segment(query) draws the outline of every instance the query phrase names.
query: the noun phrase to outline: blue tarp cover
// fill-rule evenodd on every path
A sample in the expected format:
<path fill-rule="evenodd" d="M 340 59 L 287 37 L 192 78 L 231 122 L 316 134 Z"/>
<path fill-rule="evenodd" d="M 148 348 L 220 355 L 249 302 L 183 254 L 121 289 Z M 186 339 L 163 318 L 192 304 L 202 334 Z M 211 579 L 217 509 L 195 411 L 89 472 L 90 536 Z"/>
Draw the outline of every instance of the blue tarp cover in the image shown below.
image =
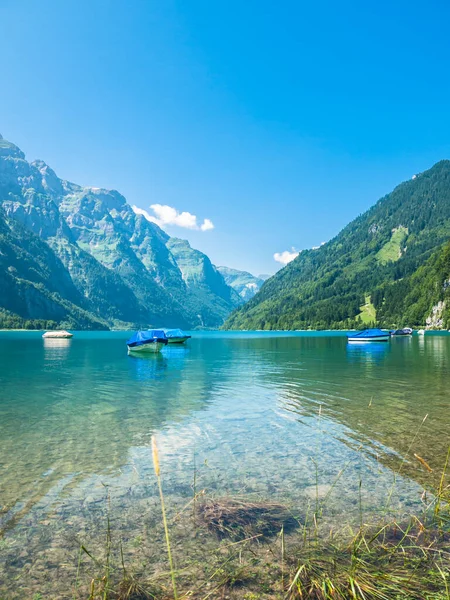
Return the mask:
<path fill-rule="evenodd" d="M 137 346 L 156 341 L 156 340 L 164 342 L 165 340 L 167 343 L 167 338 L 163 330 L 155 330 L 138 331 L 126 342 L 128 346 Z"/>
<path fill-rule="evenodd" d="M 187 337 L 185 333 L 180 329 L 166 329 L 164 330 L 167 337 L 168 338 L 174 338 L 183 337 Z"/>
<path fill-rule="evenodd" d="M 349 337 L 356 338 L 354 337 L 363 338 L 367 338 L 383 336 L 389 335 L 389 333 L 380 329 L 376 328 L 372 328 L 374 329 L 367 329 L 360 332 L 354 334 L 350 334 Z"/>

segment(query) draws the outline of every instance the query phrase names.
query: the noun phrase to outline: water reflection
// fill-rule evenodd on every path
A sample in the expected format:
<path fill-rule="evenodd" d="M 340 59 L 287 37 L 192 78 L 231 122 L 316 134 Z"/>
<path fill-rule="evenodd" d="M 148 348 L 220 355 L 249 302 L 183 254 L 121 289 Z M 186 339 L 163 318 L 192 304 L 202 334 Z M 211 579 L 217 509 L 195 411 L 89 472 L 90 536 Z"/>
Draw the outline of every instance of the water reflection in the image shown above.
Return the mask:
<path fill-rule="evenodd" d="M 363 363 L 369 366 L 371 365 L 375 365 L 381 362 L 385 359 L 385 355 L 390 351 L 391 347 L 389 342 L 369 342 L 365 343 L 348 343 L 346 347 L 349 362 Z"/>
<path fill-rule="evenodd" d="M 197 485 L 215 494 L 243 494 L 287 500 L 302 513 L 317 496 L 330 493 L 328 505 L 333 516 L 342 523 L 358 516 L 358 493 L 368 516 L 380 509 L 392 486 L 392 472 L 403 460 L 402 475 L 396 482 L 395 508 L 405 515 L 419 504 L 424 472 L 411 453 L 417 453 L 438 470 L 444 461 L 449 441 L 450 417 L 448 392 L 450 339 L 431 336 L 390 343 L 348 346 L 344 336 L 199 333 L 187 347 L 166 347 L 162 353 L 143 357 L 127 356 L 124 343 L 128 333 L 79 334 L 72 340 L 49 340 L 50 346 L 31 336 L 24 345 L 20 334 L 0 336 L 0 502 L 11 538 L 22 535 L 20 547 L 33 548 L 37 557 L 58 539 L 63 546 L 70 523 L 78 531 L 97 528 L 107 484 L 116 515 L 126 535 L 142 525 L 142 508 L 156 491 L 150 450 L 151 435 L 158 435 L 165 488 L 171 503 L 186 504 L 191 497 L 195 455 Z M 52 514 L 59 530 L 56 534 L 47 525 Z"/>
<path fill-rule="evenodd" d="M 25 346 L 18 340 L 0 341 L 0 355 L 3 367 L 0 373 L 0 444 L 2 459 L 0 463 L 0 505 L 13 508 L 20 505 L 19 517 L 48 494 L 57 482 L 65 480 L 71 489 L 94 474 L 104 475 L 115 473 L 127 464 L 131 446 L 150 444 L 152 433 L 180 420 L 193 411 L 199 411 L 208 403 L 210 382 L 206 373 L 204 361 L 197 361 L 188 372 L 182 368 L 188 353 L 182 349 L 143 357 L 127 356 L 122 340 L 94 339 L 61 340 L 48 338 L 43 345 L 41 339 L 29 340 Z"/>
<path fill-rule="evenodd" d="M 157 379 L 163 376 L 168 366 L 167 358 L 160 353 L 146 354 L 139 356 L 131 353 L 128 356 L 130 366 L 131 376 L 139 381 L 145 381 Z"/>
<path fill-rule="evenodd" d="M 161 439 L 161 452 L 170 472 L 167 492 L 190 489 L 194 450 L 200 464 L 208 463 L 201 477 L 205 486 L 221 492 L 240 489 L 265 495 L 275 493 L 295 496 L 315 483 L 310 458 L 314 456 L 325 484 L 334 478 L 346 460 L 355 462 L 341 482 L 350 487 L 362 469 L 371 483 L 382 465 L 395 468 L 395 461 L 405 457 L 426 412 L 429 416 L 415 439 L 414 452 L 439 466 L 448 445 L 449 419 L 448 392 L 450 338 L 415 338 L 389 343 L 347 345 L 345 337 L 199 334 L 187 347 L 167 346 L 162 353 L 143 357 L 127 356 L 124 343 L 127 334 L 83 335 L 72 340 L 49 340 L 50 346 L 36 338 L 24 346 L 19 337 L 0 340 L 0 355 L 3 367 L 0 373 L 0 445 L 4 460 L 0 466 L 0 505 L 25 506 L 27 511 L 44 500 L 63 480 L 67 498 L 83 496 L 98 476 L 110 484 L 112 490 L 129 486 L 134 476 L 147 484 L 152 472 L 148 448 L 153 432 Z M 420 466 L 407 460 L 403 471 L 421 482 Z M 390 478 L 383 470 L 376 494 L 381 494 Z M 346 495 L 339 498 L 339 510 L 345 509 Z"/>
<path fill-rule="evenodd" d="M 43 343 L 45 354 L 45 360 L 50 361 L 65 359 L 68 353 L 72 343 L 72 338 L 43 338 Z"/>

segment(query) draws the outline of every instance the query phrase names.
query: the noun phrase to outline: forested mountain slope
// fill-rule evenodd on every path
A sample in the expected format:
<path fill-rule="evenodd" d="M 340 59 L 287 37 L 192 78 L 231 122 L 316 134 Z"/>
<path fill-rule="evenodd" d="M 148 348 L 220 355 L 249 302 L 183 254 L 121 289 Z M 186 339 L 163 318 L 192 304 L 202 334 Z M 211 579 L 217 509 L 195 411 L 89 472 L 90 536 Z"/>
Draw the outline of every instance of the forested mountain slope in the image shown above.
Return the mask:
<path fill-rule="evenodd" d="M 202 253 L 195 255 L 205 257 L 197 263 L 198 277 L 188 282 L 178 262 L 177 253 L 170 248 L 171 238 L 154 223 L 134 211 L 121 194 L 112 190 L 80 186 L 58 178 L 54 171 L 42 161 L 28 162 L 20 149 L 0 136 L 0 199 L 3 253 L 0 257 L 0 276 L 3 286 L 0 292 L 0 326 L 21 326 L 25 321 L 52 320 L 63 327 L 139 327 L 162 326 L 190 328 L 220 326 L 231 310 L 241 303 L 241 299 Z M 191 255 L 197 252 L 189 247 Z"/>
<path fill-rule="evenodd" d="M 450 161 L 444 160 L 399 186 L 348 225 L 333 239 L 316 250 L 305 250 L 293 261 L 266 282 L 256 296 L 241 308 L 235 311 L 225 323 L 225 328 L 259 329 L 349 328 L 372 322 L 385 326 L 422 325 L 444 293 L 440 279 L 444 271 L 440 266 L 446 255 L 443 246 L 450 238 Z"/>

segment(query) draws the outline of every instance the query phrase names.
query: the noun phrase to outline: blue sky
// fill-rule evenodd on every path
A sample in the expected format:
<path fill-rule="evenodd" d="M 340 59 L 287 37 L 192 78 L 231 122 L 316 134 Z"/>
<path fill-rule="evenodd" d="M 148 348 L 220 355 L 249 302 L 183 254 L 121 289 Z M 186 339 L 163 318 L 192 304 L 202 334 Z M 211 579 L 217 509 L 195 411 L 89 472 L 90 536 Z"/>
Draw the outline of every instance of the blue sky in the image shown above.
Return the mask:
<path fill-rule="evenodd" d="M 0 0 L 0 132 L 23 149 L 29 159 L 42 158 L 55 169 L 58 175 L 81 184 L 119 189 L 130 202 L 159 219 L 170 235 L 189 239 L 193 246 L 207 253 L 215 263 L 260 273 L 272 273 L 282 265 L 274 261 L 273 254 L 316 246 L 334 236 L 342 227 L 400 182 L 450 154 L 449 2 L 319 2 L 211 1 L 155 2 L 148 0 Z M 214 226 L 200 228 L 207 218 Z"/>

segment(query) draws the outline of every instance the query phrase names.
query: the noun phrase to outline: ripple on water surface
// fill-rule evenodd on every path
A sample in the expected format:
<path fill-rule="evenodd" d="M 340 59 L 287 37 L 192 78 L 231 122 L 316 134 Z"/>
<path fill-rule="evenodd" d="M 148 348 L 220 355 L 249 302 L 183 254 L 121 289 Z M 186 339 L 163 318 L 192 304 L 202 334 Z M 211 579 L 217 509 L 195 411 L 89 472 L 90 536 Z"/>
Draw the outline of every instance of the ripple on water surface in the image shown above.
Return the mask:
<path fill-rule="evenodd" d="M 437 469 L 443 464 L 449 440 L 448 392 L 450 336 L 431 336 L 394 340 L 388 344 L 349 346 L 343 336 L 332 334 L 196 333 L 186 347 L 166 347 L 161 354 L 141 358 L 126 355 L 127 332 L 78 333 L 70 340 L 43 340 L 38 333 L 0 333 L 0 447 L 0 526 L 7 531 L 4 545 L 26 542 L 34 557 L 69 531 L 85 532 L 101 512 L 106 489 L 110 489 L 112 509 L 125 516 L 131 531 L 145 503 L 156 495 L 150 446 L 151 435 L 156 434 L 160 448 L 166 494 L 178 503 L 190 499 L 195 468 L 197 486 L 219 495 L 228 494 L 280 499 L 304 513 L 308 505 L 326 497 L 328 516 L 351 521 L 360 509 L 355 501 L 361 486 L 361 497 L 366 515 L 380 511 L 392 489 L 393 471 L 401 469 L 391 500 L 391 509 L 406 514 L 419 504 L 425 474 L 420 464 L 411 457 L 417 452 Z"/>

